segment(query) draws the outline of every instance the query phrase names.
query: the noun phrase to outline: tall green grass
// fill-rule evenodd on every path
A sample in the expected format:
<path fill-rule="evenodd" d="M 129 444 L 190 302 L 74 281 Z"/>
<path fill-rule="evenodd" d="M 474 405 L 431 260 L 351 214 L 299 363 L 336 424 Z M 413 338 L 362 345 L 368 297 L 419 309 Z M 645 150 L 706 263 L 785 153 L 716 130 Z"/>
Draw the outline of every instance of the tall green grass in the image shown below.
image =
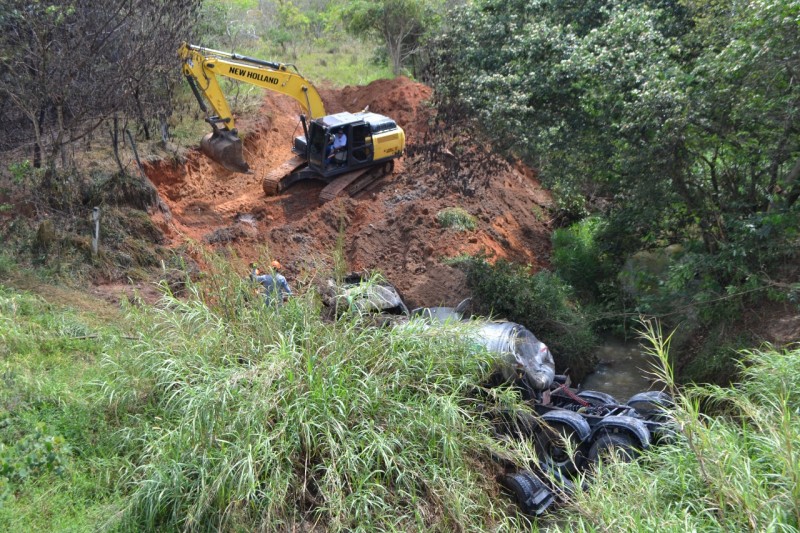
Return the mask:
<path fill-rule="evenodd" d="M 95 529 L 101 518 L 113 512 L 120 496 L 116 489 L 116 474 L 121 464 L 114 436 L 116 429 L 109 426 L 102 409 L 91 398 L 95 390 L 91 382 L 98 377 L 97 361 L 105 350 L 114 350 L 121 342 L 121 331 L 97 317 L 72 309 L 51 305 L 40 297 L 0 285 L 0 531 L 87 531 Z"/>
<path fill-rule="evenodd" d="M 45 302 L 41 298 L 0 286 L 0 437 L 4 460 L 39 465 L 24 476 L 15 471 L 2 483 L 9 489 L 0 503 L 0 531 L 178 530 L 514 531 L 533 527 L 497 489 L 498 456 L 523 466 L 534 456 L 524 443 L 496 439 L 476 402 L 475 389 L 491 369 L 491 356 L 457 340 L 465 333 L 457 328 L 432 330 L 414 322 L 404 327 L 378 328 L 354 312 L 335 322 L 323 322 L 314 291 L 298 286 L 298 296 L 279 309 L 266 307 L 231 265 L 210 259 L 208 273 L 179 300 L 166 293 L 159 306 L 130 305 L 117 324 Z M 654 328 L 645 331 L 665 366 L 659 376 L 675 394 L 676 437 L 628 464 L 605 462 L 594 475 L 588 491 L 577 493 L 547 528 L 584 531 L 796 531 L 800 522 L 800 349 L 746 351 L 742 383 L 735 388 L 701 387 L 677 390 L 667 364 L 668 341 Z M 480 397 L 485 406 L 520 409 L 518 396 L 501 389 Z M 38 453 L 55 443 L 60 455 L 49 463 Z"/>
<path fill-rule="evenodd" d="M 743 352 L 742 372 L 743 380 L 737 387 L 695 386 L 676 394 L 676 407 L 673 413 L 676 431 L 674 442 L 651 449 L 640 461 L 631 464 L 609 463 L 600 469 L 587 492 L 575 495 L 573 504 L 561 514 L 568 524 L 557 529 L 573 531 L 798 531 L 800 523 L 800 346 L 782 351 L 768 349 Z M 652 325 L 644 332 L 666 368 L 668 343 Z M 658 374 L 676 391 L 669 371 Z"/>
<path fill-rule="evenodd" d="M 386 329 L 372 327 L 356 313 L 332 323 L 323 322 L 310 294 L 292 299 L 280 309 L 268 308 L 259 301 L 249 302 L 230 315 L 226 302 L 248 291 L 247 282 L 221 271 L 190 287 L 190 297 L 182 301 L 167 296 L 160 308 L 130 310 L 142 338 L 132 353 L 108 354 L 103 363 L 108 375 L 101 388 L 111 417 L 136 421 L 121 431 L 132 453 L 125 480 L 129 501 L 118 526 L 127 530 L 272 530 L 311 529 L 359 531 L 394 530 L 401 531 L 515 529 L 522 526 L 508 500 L 497 497 L 492 454 L 503 454 L 524 462 L 530 458 L 524 447 L 494 441 L 488 422 L 477 416 L 472 390 L 491 368 L 489 355 L 453 341 L 453 336 L 414 326 Z M 225 287 L 226 295 L 206 290 L 211 287 Z"/>

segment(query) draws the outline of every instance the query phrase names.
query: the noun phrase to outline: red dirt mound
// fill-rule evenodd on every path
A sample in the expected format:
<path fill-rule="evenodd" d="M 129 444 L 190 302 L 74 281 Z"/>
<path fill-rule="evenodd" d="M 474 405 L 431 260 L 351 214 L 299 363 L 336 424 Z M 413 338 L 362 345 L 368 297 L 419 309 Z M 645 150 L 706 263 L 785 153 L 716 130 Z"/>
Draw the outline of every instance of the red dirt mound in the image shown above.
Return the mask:
<path fill-rule="evenodd" d="M 432 92 L 428 87 L 404 78 L 376 81 L 367 86 L 320 90 L 328 112 L 358 111 L 369 105 L 370 110 L 392 117 L 407 131 L 408 153 L 396 166 L 394 173 L 355 196 L 320 205 L 318 197 L 322 184 L 300 183 L 276 197 L 265 197 L 260 186 L 263 175 L 291 155 L 291 139 L 300 132 L 298 105 L 288 97 L 267 93 L 259 116 L 236 123 L 245 138 L 245 156 L 254 172 L 247 175 L 228 172 L 197 151 L 190 153 L 185 164 L 162 162 L 150 165 L 147 173 L 173 214 L 171 220 L 157 220 L 175 246 L 190 239 L 213 246 L 231 246 L 243 260 L 242 267 L 265 249 L 282 262 L 290 279 L 304 279 L 307 273 L 331 267 L 340 227 L 344 227 L 345 253 L 350 270 L 380 270 L 400 291 L 411 306 L 454 305 L 468 293 L 461 271 L 443 264 L 443 258 L 482 252 L 539 268 L 549 256 L 549 230 L 544 219 L 552 199 L 539 185 L 531 168 L 511 164 L 487 152 L 466 138 L 432 141 L 429 129 L 435 115 L 427 102 Z M 442 228 L 436 217 L 442 209 L 460 207 L 476 218 L 476 230 L 463 232 Z"/>

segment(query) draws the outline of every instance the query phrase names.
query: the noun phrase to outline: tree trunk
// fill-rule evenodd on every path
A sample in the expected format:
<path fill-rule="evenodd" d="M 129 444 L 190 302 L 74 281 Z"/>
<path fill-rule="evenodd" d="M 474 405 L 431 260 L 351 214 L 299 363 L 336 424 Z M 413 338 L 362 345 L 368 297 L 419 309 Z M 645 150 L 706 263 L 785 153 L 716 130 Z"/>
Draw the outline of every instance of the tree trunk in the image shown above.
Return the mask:
<path fill-rule="evenodd" d="M 158 115 L 160 126 L 161 135 L 162 141 L 163 146 L 166 147 L 169 139 L 168 123 L 163 113 L 160 112 Z"/>
<path fill-rule="evenodd" d="M 41 135 L 41 128 L 44 121 L 45 113 L 45 107 L 41 105 L 39 113 L 38 119 L 32 121 L 34 132 L 35 144 L 34 142 L 34 147 L 33 168 L 41 168 L 43 149 Z"/>
<path fill-rule="evenodd" d="M 57 111 L 57 118 L 59 131 L 55 148 L 58 150 L 61 159 L 62 169 L 66 169 L 68 165 L 67 152 L 66 148 L 67 138 L 65 127 L 63 111 L 63 105 L 59 104 L 56 109 Z"/>
<path fill-rule="evenodd" d="M 386 40 L 387 46 L 387 50 L 389 54 L 392 68 L 393 75 L 396 77 L 400 75 L 402 71 L 402 39 L 396 39 L 387 36 Z"/>
<path fill-rule="evenodd" d="M 113 153 L 121 174 L 124 174 L 124 169 L 119 156 L 118 143 L 119 135 L 118 120 L 115 114 L 112 123 L 111 136 Z"/>
<path fill-rule="evenodd" d="M 787 192 L 786 199 L 786 203 L 787 207 L 792 207 L 795 202 L 797 201 L 800 196 L 800 159 L 798 159 L 790 171 L 785 180 Z"/>
<path fill-rule="evenodd" d="M 142 125 L 144 134 L 145 136 L 145 140 L 150 141 L 150 134 L 149 129 L 142 104 L 140 98 L 138 88 L 134 92 L 134 96 L 138 117 Z"/>

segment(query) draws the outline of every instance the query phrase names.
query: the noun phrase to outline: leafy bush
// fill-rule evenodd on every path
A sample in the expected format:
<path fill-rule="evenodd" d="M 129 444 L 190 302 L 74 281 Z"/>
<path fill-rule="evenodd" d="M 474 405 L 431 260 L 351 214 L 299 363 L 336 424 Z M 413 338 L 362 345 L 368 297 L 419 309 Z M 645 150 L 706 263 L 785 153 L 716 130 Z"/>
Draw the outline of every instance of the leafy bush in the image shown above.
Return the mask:
<path fill-rule="evenodd" d="M 436 216 L 437 220 L 442 227 L 447 228 L 451 228 L 458 231 L 471 231 L 475 229 L 477 223 L 476 218 L 460 207 L 455 207 L 451 208 L 446 208 L 438 212 Z"/>
<path fill-rule="evenodd" d="M 21 185 L 30 184 L 35 178 L 40 178 L 42 173 L 41 169 L 35 169 L 28 159 L 22 161 L 9 164 L 8 167 L 13 183 L 17 185 Z"/>
<path fill-rule="evenodd" d="M 523 324 L 552 349 L 558 371 L 562 372 L 569 368 L 573 380 L 579 381 L 587 373 L 593 369 L 596 362 L 592 352 L 597 344 L 597 340 L 590 325 L 590 321 L 581 310 L 569 285 L 549 271 L 541 271 L 533 274 L 526 268 L 500 259 L 492 266 L 482 257 L 462 259 L 462 264 L 467 268 L 467 281 L 473 293 L 479 313 L 493 315 Z"/>
<path fill-rule="evenodd" d="M 0 480 L 17 484 L 21 483 L 32 477 L 38 476 L 46 472 L 52 472 L 59 475 L 63 474 L 70 454 L 70 449 L 62 436 L 50 434 L 44 423 L 38 423 L 34 432 L 27 434 L 11 445 L 0 442 Z M 8 419 L 1 422 L 8 423 Z"/>
<path fill-rule="evenodd" d="M 552 233 L 552 240 L 553 248 L 551 261 L 558 275 L 573 287 L 580 297 L 587 300 L 597 300 L 601 295 L 600 287 L 612 277 L 613 265 L 601 248 L 598 237 L 605 225 L 604 219 L 598 217 L 589 217 L 567 228 L 557 229 Z"/>

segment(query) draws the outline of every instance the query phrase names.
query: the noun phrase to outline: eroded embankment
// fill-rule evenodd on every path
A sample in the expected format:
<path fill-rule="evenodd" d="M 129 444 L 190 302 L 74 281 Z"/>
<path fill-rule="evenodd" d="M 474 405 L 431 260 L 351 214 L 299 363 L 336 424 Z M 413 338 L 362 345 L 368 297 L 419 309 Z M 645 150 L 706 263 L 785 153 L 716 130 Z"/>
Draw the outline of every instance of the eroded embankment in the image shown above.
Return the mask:
<path fill-rule="evenodd" d="M 468 294 L 462 272 L 441 263 L 443 258 L 480 252 L 535 266 L 546 264 L 549 253 L 549 230 L 546 221 L 551 198 L 539 185 L 532 170 L 521 165 L 513 165 L 483 150 L 468 138 L 442 135 L 433 125 L 434 114 L 427 102 L 431 95 L 430 88 L 405 78 L 376 81 L 367 86 L 320 90 L 329 113 L 366 108 L 393 118 L 407 131 L 408 155 L 399 161 L 394 173 L 355 196 L 320 205 L 317 197 L 322 185 L 312 182 L 298 184 L 277 197 L 264 197 L 260 182 L 264 174 L 291 156 L 291 139 L 300 131 L 297 104 L 288 97 L 267 93 L 258 116 L 245 117 L 238 123 L 245 136 L 245 154 L 254 174 L 236 174 L 227 171 L 195 150 L 182 165 L 164 161 L 149 165 L 148 174 L 172 212 L 171 221 L 158 214 L 157 221 L 175 246 L 190 240 L 233 248 L 244 263 L 262 258 L 265 250 L 282 261 L 291 279 L 311 270 L 328 269 L 341 227 L 344 232 L 345 255 L 350 270 L 372 269 L 382 271 L 399 289 L 411 306 L 453 304 Z M 435 217 L 442 209 L 460 207 L 477 219 L 474 231 L 460 232 L 442 228 Z"/>

